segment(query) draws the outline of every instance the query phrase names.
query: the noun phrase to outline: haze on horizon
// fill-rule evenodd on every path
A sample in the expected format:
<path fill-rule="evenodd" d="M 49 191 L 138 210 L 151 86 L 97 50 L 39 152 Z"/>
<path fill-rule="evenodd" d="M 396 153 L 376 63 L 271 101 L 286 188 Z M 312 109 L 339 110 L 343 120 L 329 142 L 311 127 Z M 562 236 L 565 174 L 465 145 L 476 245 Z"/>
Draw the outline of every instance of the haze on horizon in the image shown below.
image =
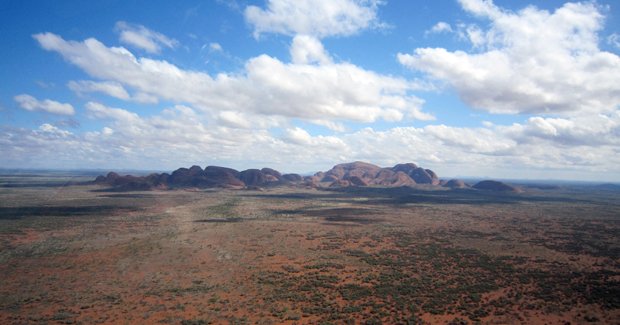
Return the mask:
<path fill-rule="evenodd" d="M 323 171 L 340 162 L 364 161 L 383 166 L 410 161 L 447 176 L 620 181 L 620 8 L 610 0 L 570 2 L 556 0 L 527 4 L 523 1 L 459 0 L 450 1 L 308 0 L 227 1 L 168 3 L 110 1 L 105 4 L 75 1 L 7 1 L 0 4 L 0 76 L 0 168 L 101 169 L 173 170 L 179 167 L 218 165 L 240 169 L 270 167 L 285 172 Z"/>

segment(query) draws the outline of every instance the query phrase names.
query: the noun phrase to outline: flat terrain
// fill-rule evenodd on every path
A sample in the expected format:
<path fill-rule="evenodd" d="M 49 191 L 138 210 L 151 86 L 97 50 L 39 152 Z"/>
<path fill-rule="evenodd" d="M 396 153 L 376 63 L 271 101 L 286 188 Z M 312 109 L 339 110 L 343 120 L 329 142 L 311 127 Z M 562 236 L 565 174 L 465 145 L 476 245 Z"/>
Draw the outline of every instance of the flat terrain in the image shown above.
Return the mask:
<path fill-rule="evenodd" d="M 110 192 L 99 186 L 69 185 L 76 178 L 50 177 L 0 177 L 0 324 L 46 323 L 183 324 L 229 323 L 233 324 L 450 323 L 538 323 L 545 324 L 620 323 L 620 202 L 618 192 L 572 189 L 537 190 L 518 194 L 501 194 L 479 191 L 418 190 L 407 188 L 353 188 L 335 191 L 294 188 L 277 188 L 254 191 L 247 190 Z"/>

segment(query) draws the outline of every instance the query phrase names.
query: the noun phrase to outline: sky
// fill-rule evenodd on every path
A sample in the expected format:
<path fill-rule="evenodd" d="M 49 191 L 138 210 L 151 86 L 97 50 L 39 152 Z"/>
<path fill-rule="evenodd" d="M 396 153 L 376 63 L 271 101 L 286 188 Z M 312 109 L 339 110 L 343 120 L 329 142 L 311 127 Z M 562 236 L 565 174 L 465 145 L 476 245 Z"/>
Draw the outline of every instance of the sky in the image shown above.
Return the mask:
<path fill-rule="evenodd" d="M 303 173 L 328 169 L 335 164 L 360 160 L 384 166 L 410 161 L 435 171 L 442 177 L 493 177 L 497 178 L 620 181 L 620 3 L 609 0 L 575 2 L 507 0 L 384 1 L 378 0 L 290 0 L 136 1 L 27 0 L 0 2 L 0 168 L 99 169 L 115 170 L 130 169 L 171 171 L 180 167 L 218 165 L 240 169 L 270 167 L 285 172 Z"/>

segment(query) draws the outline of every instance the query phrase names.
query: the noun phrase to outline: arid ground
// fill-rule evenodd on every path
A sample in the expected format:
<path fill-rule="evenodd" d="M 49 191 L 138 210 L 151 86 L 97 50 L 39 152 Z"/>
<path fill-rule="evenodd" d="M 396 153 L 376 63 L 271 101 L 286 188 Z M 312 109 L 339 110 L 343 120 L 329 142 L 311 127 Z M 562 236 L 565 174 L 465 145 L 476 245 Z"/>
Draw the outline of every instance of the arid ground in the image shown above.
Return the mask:
<path fill-rule="evenodd" d="M 202 324 L 215 323 L 248 324 L 310 324 L 525 323 L 553 324 L 620 323 L 620 203 L 618 192 L 563 188 L 503 194 L 471 190 L 434 190 L 372 187 L 325 190 L 283 187 L 260 190 L 180 190 L 129 192 L 112 192 L 94 185 L 68 185 L 63 177 L 0 177 L 0 324 L 48 323 L 53 324 L 168 324 Z"/>

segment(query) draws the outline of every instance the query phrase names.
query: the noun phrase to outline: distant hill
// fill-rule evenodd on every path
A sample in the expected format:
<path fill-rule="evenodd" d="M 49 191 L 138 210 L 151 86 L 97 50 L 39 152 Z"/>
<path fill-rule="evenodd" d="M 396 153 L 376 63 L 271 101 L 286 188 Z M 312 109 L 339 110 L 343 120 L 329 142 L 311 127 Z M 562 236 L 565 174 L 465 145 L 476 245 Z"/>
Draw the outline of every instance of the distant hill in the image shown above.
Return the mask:
<path fill-rule="evenodd" d="M 170 173 L 154 173 L 144 176 L 120 175 L 114 172 L 99 176 L 92 183 L 104 186 L 108 186 L 111 190 L 126 191 L 160 190 L 182 188 L 226 188 L 235 189 L 283 186 L 291 186 L 321 188 L 377 186 L 390 187 L 415 186 L 419 184 L 432 187 L 441 186 L 453 189 L 467 189 L 471 187 L 460 180 L 441 181 L 434 171 L 420 167 L 413 163 L 398 164 L 392 167 L 381 167 L 365 162 L 358 161 L 354 162 L 339 164 L 324 172 L 318 172 L 311 176 L 302 176 L 298 174 L 283 174 L 271 168 L 251 169 L 240 171 L 231 168 L 216 166 L 208 166 L 203 169 L 199 166 L 195 165 L 188 168 L 180 168 Z M 517 188 L 500 182 L 492 181 L 483 181 L 473 186 L 473 189 L 518 192 Z"/>
<path fill-rule="evenodd" d="M 598 190 L 615 191 L 620 191 L 620 184 L 606 183 L 602 184 L 600 184 L 592 187 Z"/>
<path fill-rule="evenodd" d="M 516 187 L 507 184 L 502 182 L 490 180 L 486 180 L 479 182 L 472 187 L 479 190 L 485 190 L 499 192 L 521 192 L 522 190 Z"/>
<path fill-rule="evenodd" d="M 441 185 L 444 187 L 455 189 L 459 189 L 470 188 L 470 185 L 467 184 L 463 181 L 459 179 L 452 179 Z"/>
<path fill-rule="evenodd" d="M 431 170 L 419 167 L 412 163 L 400 164 L 390 168 L 383 168 L 369 163 L 357 161 L 356 162 L 340 164 L 325 172 L 320 172 L 311 177 L 311 181 L 315 184 L 343 187 L 350 186 L 365 186 L 376 185 L 392 187 L 407 186 L 418 184 L 428 184 L 435 185 L 439 184 L 439 179 L 435 173 Z"/>
<path fill-rule="evenodd" d="M 241 189 L 247 187 L 253 187 L 283 185 L 292 184 L 300 185 L 304 182 L 304 178 L 297 174 L 282 174 L 275 170 L 269 168 L 257 169 L 249 169 L 240 172 L 231 168 L 216 166 L 208 166 L 204 169 L 196 165 L 189 168 L 180 168 L 174 171 L 170 174 L 166 173 L 155 173 L 145 176 L 140 177 L 129 175 L 121 176 L 114 172 L 110 172 L 105 176 L 101 175 L 95 179 L 94 184 L 109 186 L 114 190 L 124 191 L 164 189 L 187 188 L 222 188 Z"/>

